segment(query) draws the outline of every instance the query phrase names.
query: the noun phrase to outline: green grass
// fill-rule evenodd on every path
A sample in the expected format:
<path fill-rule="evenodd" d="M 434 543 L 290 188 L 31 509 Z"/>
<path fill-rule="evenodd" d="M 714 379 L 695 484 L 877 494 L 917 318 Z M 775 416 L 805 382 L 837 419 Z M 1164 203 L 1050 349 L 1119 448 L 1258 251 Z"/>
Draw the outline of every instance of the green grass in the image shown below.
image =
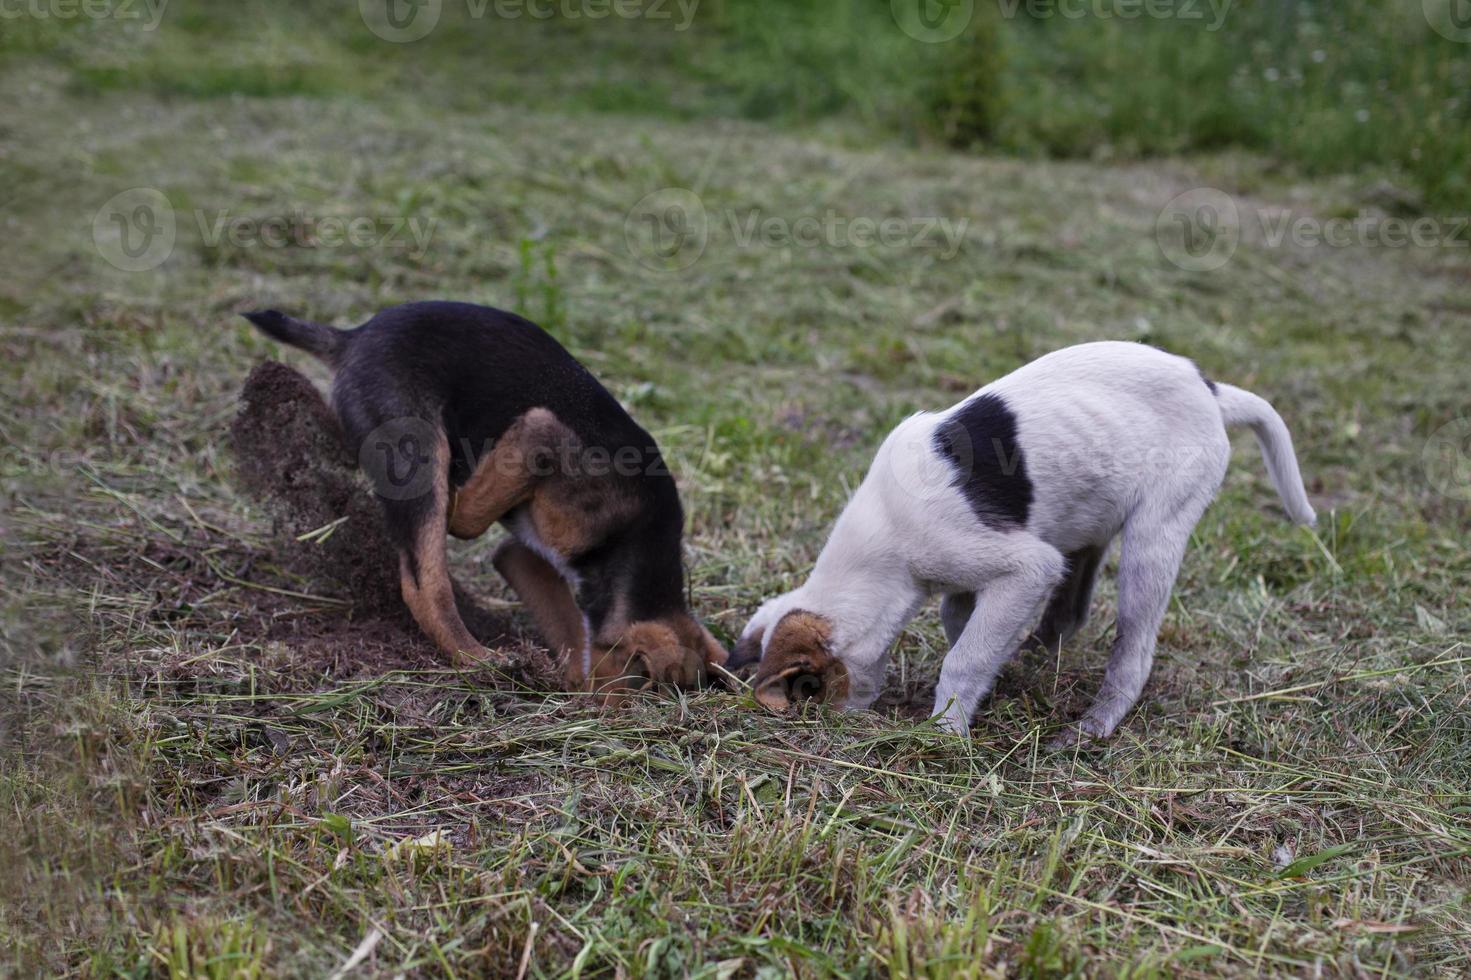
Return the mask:
<path fill-rule="evenodd" d="M 1466 486 L 1436 483 L 1423 455 L 1433 433 L 1467 415 L 1471 263 L 1463 249 L 1273 247 L 1249 235 L 1222 269 L 1187 273 L 1165 259 L 1154 229 L 1165 202 L 1199 184 L 1226 189 L 1240 205 L 1326 218 L 1356 210 L 1356 181 L 1306 181 L 1238 153 L 1146 164 L 1034 163 L 908 146 L 840 113 L 814 133 L 716 112 L 735 90 L 689 91 L 679 36 L 554 23 L 447 35 L 424 50 L 308 31 L 333 11 L 308 4 L 266 22 L 263 61 L 182 21 L 145 37 L 84 24 L 65 31 L 66 52 L 15 43 L 0 76 L 6 219 L 0 301 L 3 534 L 0 713 L 0 950 L 14 973 L 150 976 L 328 975 L 358 954 L 357 975 L 966 976 L 1462 975 L 1471 942 L 1471 659 Z M 671 455 L 689 513 L 688 553 L 697 610 L 728 637 L 764 597 L 799 581 L 885 429 L 916 408 L 946 405 L 984 381 L 1059 345 L 1104 337 L 1146 340 L 1195 357 L 1207 374 L 1261 391 L 1289 419 L 1322 521 L 1315 537 L 1282 521 L 1249 437 L 1192 541 L 1144 700 L 1106 748 L 1059 757 L 1040 747 L 1095 691 L 1110 636 L 1114 594 L 1106 574 L 1089 628 L 1057 659 L 1029 656 L 1008 669 L 968 740 L 942 735 L 921 720 L 944 648 L 932 610 L 900 639 L 881 711 L 771 717 L 744 696 L 702 691 L 604 712 L 576 698 L 446 669 L 422 644 L 355 618 L 330 588 L 285 572 L 265 514 L 233 488 L 225 436 L 245 373 L 275 350 L 233 314 L 267 304 L 345 325 L 386 304 L 434 295 L 512 306 L 547 325 L 627 403 Z M 724 214 L 791 219 L 838 216 L 970 219 L 962 248 L 947 261 L 931 248 L 743 246 Z M 192 212 L 434 220 L 428 247 L 208 244 Z M 125 274 L 102 259 L 92 219 L 113 194 L 142 184 L 166 194 L 179 220 L 173 253 L 155 270 Z M 624 220 L 646 193 L 694 187 L 714 222 L 700 258 L 679 272 L 651 271 L 628 246 Z M 483 541 L 454 547 L 456 573 L 488 601 L 508 600 Z M 688 98 L 643 114 L 592 95 L 603 70 L 615 84 Z"/>

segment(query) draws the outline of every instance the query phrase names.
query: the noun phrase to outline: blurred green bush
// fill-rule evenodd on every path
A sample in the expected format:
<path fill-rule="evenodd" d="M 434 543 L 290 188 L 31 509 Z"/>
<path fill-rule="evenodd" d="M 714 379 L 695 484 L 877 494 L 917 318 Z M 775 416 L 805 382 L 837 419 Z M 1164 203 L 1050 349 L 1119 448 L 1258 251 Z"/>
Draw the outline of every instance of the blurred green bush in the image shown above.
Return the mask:
<path fill-rule="evenodd" d="M 1146 5 L 1138 0 L 976 0 L 969 24 L 957 38 L 925 44 L 898 31 L 891 4 L 882 0 L 748 0 L 719 5 L 718 27 L 725 36 L 718 64 L 723 84 L 744 86 L 755 115 L 805 118 L 845 109 L 921 138 L 964 148 L 1059 157 L 1130 158 L 1240 148 L 1273 156 L 1311 173 L 1351 172 L 1365 166 L 1396 172 L 1411 193 L 1404 205 L 1412 210 L 1467 210 L 1471 205 L 1471 27 L 1464 44 L 1437 33 L 1429 19 L 1435 0 L 1341 0 L 1334 2 L 1271 0 L 1164 0 Z"/>
<path fill-rule="evenodd" d="M 899 13 L 920 2 L 934 15 L 957 0 L 682 0 L 643 0 L 662 17 L 588 17 L 581 9 L 607 0 L 539 0 L 534 17 L 526 0 L 443 0 L 439 28 L 413 44 L 388 44 L 367 30 L 355 3 L 193 0 L 163 7 L 156 29 L 80 19 L 8 18 L 0 35 L 0 59 L 49 57 L 69 65 L 73 85 L 98 90 L 131 86 L 193 97 L 348 93 L 365 98 L 413 96 L 472 107 L 489 100 L 584 111 L 736 116 L 803 125 L 836 116 L 855 118 L 876 133 L 988 152 L 1043 156 L 1123 159 L 1242 148 L 1294 166 L 1308 174 L 1382 171 L 1399 190 L 1395 205 L 1409 211 L 1471 211 L 1471 24 L 1461 43 L 1436 31 L 1430 21 L 1468 0 L 974 0 L 963 30 L 949 40 L 927 44 L 899 27 Z"/>

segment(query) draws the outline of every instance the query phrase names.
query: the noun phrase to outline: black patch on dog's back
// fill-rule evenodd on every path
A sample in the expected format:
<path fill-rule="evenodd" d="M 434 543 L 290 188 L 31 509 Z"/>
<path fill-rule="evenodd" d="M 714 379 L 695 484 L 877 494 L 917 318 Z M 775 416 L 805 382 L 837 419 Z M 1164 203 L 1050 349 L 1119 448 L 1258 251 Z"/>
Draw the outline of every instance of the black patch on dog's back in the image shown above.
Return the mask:
<path fill-rule="evenodd" d="M 1000 397 L 992 394 L 981 394 L 967 401 L 935 430 L 936 451 L 957 469 L 956 486 L 962 490 L 974 512 L 985 523 L 1006 526 L 1024 526 L 1027 521 L 1033 497 L 1033 491 L 1018 438 L 1015 415 Z"/>

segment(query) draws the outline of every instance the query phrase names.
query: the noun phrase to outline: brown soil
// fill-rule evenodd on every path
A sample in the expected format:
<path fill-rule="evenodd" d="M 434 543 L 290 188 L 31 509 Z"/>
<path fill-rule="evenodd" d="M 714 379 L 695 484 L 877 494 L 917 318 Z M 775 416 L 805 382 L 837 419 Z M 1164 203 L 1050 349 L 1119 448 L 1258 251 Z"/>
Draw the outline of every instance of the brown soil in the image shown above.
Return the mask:
<path fill-rule="evenodd" d="M 265 361 L 252 370 L 241 393 L 239 411 L 229 431 L 239 487 L 266 507 L 282 546 L 282 557 L 292 570 L 338 594 L 345 593 L 359 612 L 376 612 L 400 609 L 397 552 L 386 539 L 378 506 L 359 479 L 330 408 L 307 378 L 280 362 Z M 346 521 L 321 540 L 300 542 L 298 536 L 322 528 L 346 516 Z"/>
<path fill-rule="evenodd" d="M 413 661 L 438 656 L 408 614 L 400 595 L 397 551 L 387 539 L 380 508 L 345 445 L 333 413 L 309 379 L 281 362 L 265 361 L 251 371 L 241 393 L 239 411 L 230 429 L 230 445 L 236 460 L 236 480 L 243 491 L 264 505 L 271 516 L 280 566 L 306 583 L 304 591 L 349 600 L 352 615 L 324 630 L 321 622 L 279 623 L 271 632 L 307 653 L 333 661 L 346 657 L 358 664 L 382 659 L 399 660 L 411 649 Z M 534 681 L 548 668 L 544 657 L 532 655 L 515 634 L 508 617 L 486 609 L 459 583 L 455 582 L 456 602 L 470 632 L 488 647 L 520 647 L 517 660 Z M 340 521 L 327 535 L 303 542 L 301 536 Z"/>

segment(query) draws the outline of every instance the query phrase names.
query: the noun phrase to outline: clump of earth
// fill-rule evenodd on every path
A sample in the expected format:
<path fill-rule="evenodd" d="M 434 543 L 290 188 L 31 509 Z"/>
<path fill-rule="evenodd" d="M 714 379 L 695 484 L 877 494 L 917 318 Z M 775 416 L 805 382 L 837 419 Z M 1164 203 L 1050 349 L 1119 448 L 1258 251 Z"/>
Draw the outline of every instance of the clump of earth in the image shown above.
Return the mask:
<path fill-rule="evenodd" d="M 230 429 L 230 446 L 236 461 L 235 475 L 241 490 L 264 506 L 271 518 L 276 542 L 276 558 L 285 570 L 304 581 L 307 591 L 349 600 L 353 622 L 342 623 L 344 637 L 370 628 L 379 640 L 392 640 L 388 634 L 401 631 L 411 644 L 428 644 L 401 600 L 398 553 L 387 536 L 380 508 L 347 446 L 331 409 L 309 378 L 279 361 L 264 361 L 251 371 L 241 393 L 238 413 Z M 516 647 L 517 661 L 533 674 L 543 673 L 545 657 L 531 656 L 505 616 L 486 609 L 459 582 L 455 583 L 456 601 L 469 632 L 488 647 Z"/>

